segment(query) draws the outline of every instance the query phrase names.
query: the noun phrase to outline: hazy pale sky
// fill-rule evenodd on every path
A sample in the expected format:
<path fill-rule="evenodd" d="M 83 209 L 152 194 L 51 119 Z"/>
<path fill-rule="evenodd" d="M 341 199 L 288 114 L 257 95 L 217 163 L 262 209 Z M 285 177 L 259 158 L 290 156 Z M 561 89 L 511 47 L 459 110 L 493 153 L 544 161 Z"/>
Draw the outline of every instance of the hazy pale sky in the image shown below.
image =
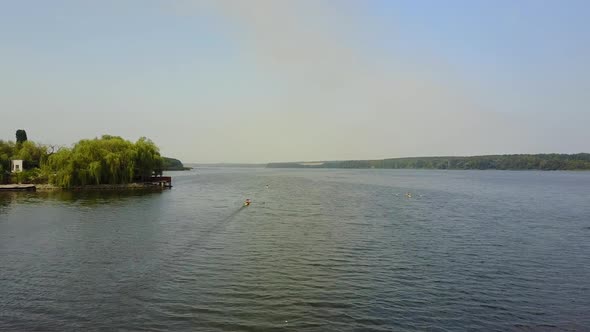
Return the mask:
<path fill-rule="evenodd" d="M 590 152 L 590 1 L 500 0 L 496 1 L 294 0 L 265 0 L 157 1 L 145 0 L 55 1 L 0 0 L 0 139 L 14 139 L 15 129 L 26 128 L 30 140 L 68 146 L 80 139 L 110 134 L 133 140 L 145 135 L 158 143 L 163 154 L 189 162 L 251 162 L 358 159 L 414 156 L 557 152 Z"/>

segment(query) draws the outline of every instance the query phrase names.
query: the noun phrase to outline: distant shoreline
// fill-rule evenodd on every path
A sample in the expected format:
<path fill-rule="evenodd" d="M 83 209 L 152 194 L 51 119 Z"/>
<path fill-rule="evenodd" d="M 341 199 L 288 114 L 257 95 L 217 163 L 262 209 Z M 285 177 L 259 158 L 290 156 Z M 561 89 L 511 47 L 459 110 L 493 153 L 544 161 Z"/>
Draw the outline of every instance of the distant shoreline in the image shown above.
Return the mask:
<path fill-rule="evenodd" d="M 185 165 L 187 165 L 193 168 L 265 168 L 269 165 L 266 163 L 256 163 L 252 164 L 242 163 L 188 163 Z"/>
<path fill-rule="evenodd" d="M 194 168 L 192 167 L 188 167 L 184 166 L 180 168 L 166 168 L 162 170 L 164 171 L 186 171 L 191 170 Z"/>
<path fill-rule="evenodd" d="M 590 170 L 590 154 L 585 153 L 577 154 L 529 154 L 507 155 L 491 155 L 460 157 L 424 157 L 394 158 L 374 160 L 317 161 L 305 162 L 283 162 L 267 164 L 266 168 L 321 168 L 344 169 L 418 169 L 459 170 L 537 170 L 552 171 L 556 170 L 585 171 Z"/>

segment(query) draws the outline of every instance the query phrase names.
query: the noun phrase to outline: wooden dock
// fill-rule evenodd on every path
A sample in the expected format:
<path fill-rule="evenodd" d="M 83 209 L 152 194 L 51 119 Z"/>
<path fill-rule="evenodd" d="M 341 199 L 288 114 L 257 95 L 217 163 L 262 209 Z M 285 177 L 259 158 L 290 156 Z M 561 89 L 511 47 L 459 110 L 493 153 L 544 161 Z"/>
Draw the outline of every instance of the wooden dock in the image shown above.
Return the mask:
<path fill-rule="evenodd" d="M 36 191 L 36 186 L 33 184 L 8 184 L 4 185 L 0 185 L 0 191 Z"/>
<path fill-rule="evenodd" d="M 153 178 L 152 176 L 148 182 L 152 183 L 153 185 L 157 185 L 166 188 L 172 188 L 172 178 L 168 176 L 154 176 Z"/>

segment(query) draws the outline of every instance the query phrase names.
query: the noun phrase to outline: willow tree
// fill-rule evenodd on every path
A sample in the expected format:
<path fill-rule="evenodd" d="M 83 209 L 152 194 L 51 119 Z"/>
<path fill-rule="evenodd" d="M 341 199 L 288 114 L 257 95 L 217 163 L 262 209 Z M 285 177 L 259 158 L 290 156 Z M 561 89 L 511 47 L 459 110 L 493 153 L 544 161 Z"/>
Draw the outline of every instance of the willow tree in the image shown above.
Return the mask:
<path fill-rule="evenodd" d="M 10 161 L 15 152 L 15 146 L 14 142 L 0 140 L 0 167 L 2 167 L 2 174 L 8 170 L 10 169 Z"/>
<path fill-rule="evenodd" d="M 74 162 L 72 156 L 72 151 L 66 148 L 62 148 L 52 155 L 50 157 L 47 163 L 43 166 L 43 171 L 47 173 L 49 177 L 50 182 L 58 186 L 63 187 L 69 187 L 73 185 L 74 167 Z"/>
<path fill-rule="evenodd" d="M 152 174 L 154 172 L 161 174 L 164 160 L 160 155 L 158 147 L 150 140 L 142 136 L 135 144 L 136 149 L 136 153 L 135 174 L 142 180 L 149 178 Z"/>
<path fill-rule="evenodd" d="M 146 138 L 141 138 L 135 144 L 120 137 L 105 135 L 100 138 L 79 141 L 72 149 L 61 149 L 49 157 L 46 166 L 51 182 L 59 186 L 66 187 L 82 185 L 117 184 L 124 184 L 136 181 L 142 181 L 150 177 L 155 172 L 161 170 L 162 158 L 156 145 Z"/>

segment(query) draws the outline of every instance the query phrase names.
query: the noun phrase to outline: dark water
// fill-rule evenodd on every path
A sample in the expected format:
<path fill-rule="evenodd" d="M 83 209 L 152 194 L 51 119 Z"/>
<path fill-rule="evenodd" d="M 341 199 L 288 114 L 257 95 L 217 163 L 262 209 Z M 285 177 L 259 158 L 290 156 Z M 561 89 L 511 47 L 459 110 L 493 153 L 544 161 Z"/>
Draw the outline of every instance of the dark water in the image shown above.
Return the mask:
<path fill-rule="evenodd" d="M 251 331 L 442 331 L 478 330 L 551 331 L 590 331 L 590 173 L 549 172 L 337 170 L 200 169 L 195 172 L 174 173 L 174 189 L 159 193 L 104 193 L 0 194 L 0 330 L 146 330 Z M 253 199 L 251 207 L 240 208 L 244 198 Z"/>

